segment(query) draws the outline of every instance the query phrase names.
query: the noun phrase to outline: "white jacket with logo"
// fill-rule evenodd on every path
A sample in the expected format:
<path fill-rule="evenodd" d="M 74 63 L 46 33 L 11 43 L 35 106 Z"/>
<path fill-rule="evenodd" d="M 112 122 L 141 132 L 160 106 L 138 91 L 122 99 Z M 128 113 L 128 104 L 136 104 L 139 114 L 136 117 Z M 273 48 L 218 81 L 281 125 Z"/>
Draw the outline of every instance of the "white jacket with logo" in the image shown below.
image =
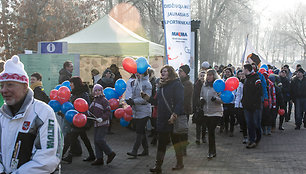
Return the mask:
<path fill-rule="evenodd" d="M 13 116 L 8 106 L 5 104 L 1 107 L 0 114 L 0 136 L 1 156 L 0 172 L 20 174 L 49 174 L 54 172 L 60 161 L 63 147 L 62 135 L 54 112 L 51 107 L 44 103 L 33 98 L 33 92 L 30 88 L 22 106 L 18 112 Z"/>

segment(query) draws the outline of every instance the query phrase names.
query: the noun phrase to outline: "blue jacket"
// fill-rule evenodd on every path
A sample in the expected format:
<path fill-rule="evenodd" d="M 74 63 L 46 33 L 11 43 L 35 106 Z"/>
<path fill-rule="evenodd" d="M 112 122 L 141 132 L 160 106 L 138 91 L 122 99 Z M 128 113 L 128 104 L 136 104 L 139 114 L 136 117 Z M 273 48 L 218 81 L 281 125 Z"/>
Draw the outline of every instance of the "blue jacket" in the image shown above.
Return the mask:
<path fill-rule="evenodd" d="M 267 86 L 267 84 L 265 78 L 261 73 L 257 72 L 257 74 L 258 74 L 261 81 L 262 89 L 263 93 L 261 94 L 263 94 L 261 98 L 262 102 L 266 99 L 268 99 Z"/>
<path fill-rule="evenodd" d="M 167 107 L 161 93 L 161 89 L 163 89 L 163 92 L 166 99 L 173 112 L 178 115 L 182 115 L 184 112 L 184 89 L 182 84 L 179 79 L 175 79 L 175 80 L 170 81 L 166 84 L 158 88 L 157 93 L 157 104 L 158 108 L 157 125 L 157 131 L 160 132 L 172 132 L 173 128 L 173 125 L 168 123 L 169 118 L 172 114 Z"/>

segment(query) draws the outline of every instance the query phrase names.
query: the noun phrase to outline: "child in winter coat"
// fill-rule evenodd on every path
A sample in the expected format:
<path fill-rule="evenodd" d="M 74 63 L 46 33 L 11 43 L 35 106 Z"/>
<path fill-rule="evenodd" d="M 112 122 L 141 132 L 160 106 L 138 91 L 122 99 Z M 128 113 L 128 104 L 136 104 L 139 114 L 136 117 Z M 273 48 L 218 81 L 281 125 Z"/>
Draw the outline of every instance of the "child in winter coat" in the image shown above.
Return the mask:
<path fill-rule="evenodd" d="M 109 164 L 114 159 L 116 155 L 112 150 L 107 144 L 105 140 L 105 135 L 107 134 L 108 130 L 109 122 L 110 124 L 109 118 L 111 114 L 111 109 L 109 103 L 103 94 L 103 88 L 100 84 L 96 84 L 93 88 L 94 99 L 90 106 L 89 110 L 90 114 L 94 116 L 96 118 L 102 118 L 102 122 L 95 121 L 94 125 L 95 129 L 94 140 L 96 154 L 96 158 L 98 158 L 91 164 L 94 165 L 104 165 L 103 154 L 104 153 L 108 156 L 107 160 L 107 164 Z"/>

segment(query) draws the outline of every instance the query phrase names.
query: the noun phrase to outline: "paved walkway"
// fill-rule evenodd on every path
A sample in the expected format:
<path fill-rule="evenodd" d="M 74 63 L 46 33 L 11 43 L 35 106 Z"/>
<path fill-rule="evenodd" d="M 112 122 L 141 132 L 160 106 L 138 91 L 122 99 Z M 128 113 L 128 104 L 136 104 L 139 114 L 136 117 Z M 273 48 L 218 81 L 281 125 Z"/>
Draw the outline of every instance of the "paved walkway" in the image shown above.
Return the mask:
<path fill-rule="evenodd" d="M 190 144 L 188 147 L 188 155 L 184 160 L 185 167 L 182 171 L 176 172 L 171 171 L 172 166 L 174 166 L 176 162 L 173 148 L 169 146 L 163 167 L 163 173 L 194 174 L 249 174 L 280 174 L 284 173 L 289 174 L 301 173 L 306 173 L 306 129 L 294 130 L 294 123 L 291 121 L 284 124 L 285 130 L 283 131 L 276 130 L 271 136 L 263 136 L 262 140 L 256 149 L 246 149 L 244 144 L 242 144 L 242 135 L 239 131 L 239 126 L 235 127 L 234 137 L 230 137 L 225 134 L 221 134 L 217 133 L 216 139 L 217 147 L 217 157 L 208 161 L 206 157 L 208 149 L 208 144 L 195 145 L 195 125 L 191 123 L 189 137 Z M 110 145 L 117 155 L 112 164 L 101 166 L 91 166 L 89 162 L 83 162 L 82 159 L 87 156 L 87 152 L 83 145 L 83 153 L 82 157 L 74 157 L 72 164 L 62 164 L 62 174 L 93 174 L 97 173 L 110 174 L 141 174 L 150 173 L 148 169 L 154 165 L 156 151 L 156 147 L 150 145 L 150 155 L 147 157 L 139 157 L 136 159 L 128 159 L 126 152 L 130 151 L 133 145 L 135 134 L 134 132 L 120 126 L 119 123 L 115 123 L 113 130 L 115 134 L 107 136 L 107 140 Z M 89 132 L 92 141 L 93 130 Z"/>

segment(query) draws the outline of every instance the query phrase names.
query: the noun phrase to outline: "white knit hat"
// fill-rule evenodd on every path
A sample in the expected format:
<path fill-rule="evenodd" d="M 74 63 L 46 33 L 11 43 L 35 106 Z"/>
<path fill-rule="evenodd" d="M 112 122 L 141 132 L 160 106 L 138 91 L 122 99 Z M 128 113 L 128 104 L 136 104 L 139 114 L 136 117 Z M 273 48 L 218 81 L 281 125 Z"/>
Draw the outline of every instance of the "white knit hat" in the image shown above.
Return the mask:
<path fill-rule="evenodd" d="M 17 55 L 14 55 L 13 57 L 5 62 L 4 69 L 5 70 L 0 73 L 0 82 L 9 81 L 13 81 L 23 83 L 28 83 L 29 81 L 29 79 L 27 73 L 25 72 L 23 63 L 22 63 Z"/>
<path fill-rule="evenodd" d="M 204 61 L 201 66 L 203 68 L 208 69 L 210 66 L 210 64 L 206 61 Z"/>

